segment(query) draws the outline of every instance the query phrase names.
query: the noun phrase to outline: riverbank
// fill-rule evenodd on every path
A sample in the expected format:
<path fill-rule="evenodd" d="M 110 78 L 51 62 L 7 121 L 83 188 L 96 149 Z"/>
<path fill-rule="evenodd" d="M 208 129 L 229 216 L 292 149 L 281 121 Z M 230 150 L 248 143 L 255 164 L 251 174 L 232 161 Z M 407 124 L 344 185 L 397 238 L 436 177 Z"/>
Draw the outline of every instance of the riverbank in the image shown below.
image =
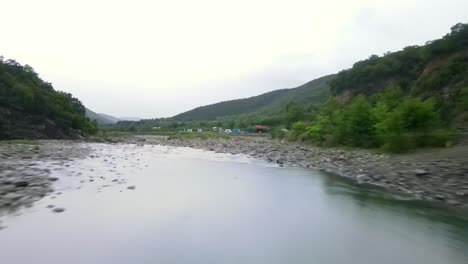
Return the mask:
<path fill-rule="evenodd" d="M 169 140 L 165 137 L 157 136 L 124 136 L 106 139 L 97 138 L 92 141 L 108 144 L 160 145 L 201 149 L 222 153 L 242 154 L 274 163 L 281 167 L 294 166 L 324 171 L 348 178 L 357 183 L 378 186 L 394 193 L 400 194 L 409 199 L 436 202 L 468 213 L 468 146 L 460 146 L 447 149 L 433 150 L 403 155 L 376 154 L 369 151 L 319 148 L 304 144 L 277 141 L 264 137 L 237 137 L 201 139 L 193 138 L 189 140 L 182 138 Z M 60 179 L 50 177 L 51 170 L 66 166 L 74 159 L 89 156 L 90 151 L 85 143 L 81 141 L 57 140 L 40 140 L 24 142 L 18 141 L 0 142 L 0 208 L 14 208 L 31 205 L 53 191 L 53 183 Z M 44 166 L 45 161 L 54 163 L 54 168 Z"/>
<path fill-rule="evenodd" d="M 360 184 L 368 184 L 381 187 L 393 192 L 404 195 L 407 199 L 421 200 L 441 203 L 468 212 L 468 146 L 458 146 L 448 149 L 428 150 L 410 154 L 398 155 L 377 154 L 364 150 L 350 150 L 331 148 L 320 148 L 304 144 L 284 142 L 267 138 L 240 137 L 209 139 L 178 139 L 168 140 L 162 137 L 140 136 L 138 142 L 149 144 L 158 144 L 179 147 L 188 147 L 223 153 L 244 154 L 283 166 L 296 166 L 324 171 L 348 178 Z"/>
<path fill-rule="evenodd" d="M 0 141 L 0 209 L 14 210 L 22 206 L 30 207 L 34 203 L 53 191 L 53 183 L 60 179 L 56 177 L 50 177 L 51 168 L 46 168 L 40 165 L 46 161 L 53 161 L 54 166 L 61 167 L 67 166 L 67 162 L 71 161 L 73 158 L 82 157 L 87 154 L 87 147 L 77 147 L 78 141 L 62 140 L 35 140 L 33 141 Z"/>

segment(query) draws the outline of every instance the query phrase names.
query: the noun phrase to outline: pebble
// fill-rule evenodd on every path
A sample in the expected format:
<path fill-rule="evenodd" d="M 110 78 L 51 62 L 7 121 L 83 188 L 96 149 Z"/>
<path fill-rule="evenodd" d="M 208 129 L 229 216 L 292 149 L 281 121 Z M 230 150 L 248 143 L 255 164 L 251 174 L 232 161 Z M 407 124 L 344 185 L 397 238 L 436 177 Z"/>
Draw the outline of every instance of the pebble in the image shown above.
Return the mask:
<path fill-rule="evenodd" d="M 416 169 L 412 171 L 416 176 L 422 176 L 430 174 L 426 171 L 422 169 Z"/>
<path fill-rule="evenodd" d="M 57 213 L 61 213 L 65 211 L 67 209 L 58 207 L 56 209 L 55 207 L 52 211 L 52 212 Z"/>

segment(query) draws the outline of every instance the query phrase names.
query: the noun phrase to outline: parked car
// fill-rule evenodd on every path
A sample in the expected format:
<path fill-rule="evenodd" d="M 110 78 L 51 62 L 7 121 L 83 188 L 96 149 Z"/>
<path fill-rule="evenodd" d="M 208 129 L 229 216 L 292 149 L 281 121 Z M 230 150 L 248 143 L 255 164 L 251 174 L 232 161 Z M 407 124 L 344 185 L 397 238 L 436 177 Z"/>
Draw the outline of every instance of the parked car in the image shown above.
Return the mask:
<path fill-rule="evenodd" d="M 231 129 L 225 129 L 224 132 L 229 134 L 233 132 L 232 131 Z"/>

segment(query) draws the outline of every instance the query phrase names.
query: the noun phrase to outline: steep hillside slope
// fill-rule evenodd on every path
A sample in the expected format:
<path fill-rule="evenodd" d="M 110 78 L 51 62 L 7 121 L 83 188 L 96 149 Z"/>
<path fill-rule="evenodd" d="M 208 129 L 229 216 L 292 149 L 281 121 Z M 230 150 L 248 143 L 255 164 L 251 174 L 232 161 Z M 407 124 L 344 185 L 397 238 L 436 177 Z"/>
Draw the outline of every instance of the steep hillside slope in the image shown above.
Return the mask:
<path fill-rule="evenodd" d="M 295 88 L 277 90 L 249 98 L 233 100 L 218 103 L 199 107 L 172 117 L 171 120 L 178 121 L 213 120 L 228 117 L 234 117 L 239 115 L 252 114 L 277 114 L 283 111 L 289 102 L 294 101 L 302 105 L 307 108 L 313 105 L 322 103 L 329 95 L 329 89 L 328 82 L 335 76 L 331 75 L 317 79 Z"/>
<path fill-rule="evenodd" d="M 70 94 L 54 90 L 51 84 L 40 79 L 32 67 L 26 65 L 22 66 L 17 62 L 13 60 L 6 60 L 0 55 L 0 139 L 29 138 L 65 138 L 76 137 L 96 132 L 96 125 L 88 120 L 85 116 L 85 108 L 78 99 L 75 98 Z"/>
<path fill-rule="evenodd" d="M 352 68 L 339 73 L 335 79 L 330 82 L 332 93 L 337 96 L 343 102 L 347 102 L 355 96 L 360 94 L 369 95 L 382 91 L 389 86 L 399 87 L 407 95 L 416 96 L 423 99 L 435 96 L 439 108 L 445 120 L 466 120 L 468 116 L 466 116 L 468 105 L 468 24 L 457 24 L 451 28 L 451 32 L 441 39 L 428 42 L 423 46 L 411 46 L 397 52 L 389 53 L 382 57 L 374 55 L 366 60 L 355 63 Z"/>

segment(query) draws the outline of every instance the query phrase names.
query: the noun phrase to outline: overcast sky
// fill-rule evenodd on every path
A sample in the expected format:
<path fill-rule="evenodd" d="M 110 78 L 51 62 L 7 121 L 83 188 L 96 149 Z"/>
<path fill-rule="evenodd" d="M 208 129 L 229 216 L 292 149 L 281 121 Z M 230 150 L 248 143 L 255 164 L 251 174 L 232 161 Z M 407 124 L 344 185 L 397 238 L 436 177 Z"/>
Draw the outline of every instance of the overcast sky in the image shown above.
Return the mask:
<path fill-rule="evenodd" d="M 304 0 L 230 0 L 175 0 L 153 1 L 83 0 L 72 1 L 60 0 L 0 0 L 0 25 L 1 29 L 0 54 L 24 64 L 32 65 L 43 79 L 52 83 L 56 89 L 72 93 L 92 110 L 120 117 L 136 116 L 146 118 L 171 116 L 198 106 L 225 100 L 247 97 L 281 88 L 290 88 L 327 74 L 335 73 L 372 54 L 382 54 L 387 51 L 395 51 L 409 45 L 423 44 L 428 40 L 439 38 L 449 32 L 451 26 L 459 22 L 467 23 L 468 17 L 468 0 L 328 0 L 324 1 Z"/>

